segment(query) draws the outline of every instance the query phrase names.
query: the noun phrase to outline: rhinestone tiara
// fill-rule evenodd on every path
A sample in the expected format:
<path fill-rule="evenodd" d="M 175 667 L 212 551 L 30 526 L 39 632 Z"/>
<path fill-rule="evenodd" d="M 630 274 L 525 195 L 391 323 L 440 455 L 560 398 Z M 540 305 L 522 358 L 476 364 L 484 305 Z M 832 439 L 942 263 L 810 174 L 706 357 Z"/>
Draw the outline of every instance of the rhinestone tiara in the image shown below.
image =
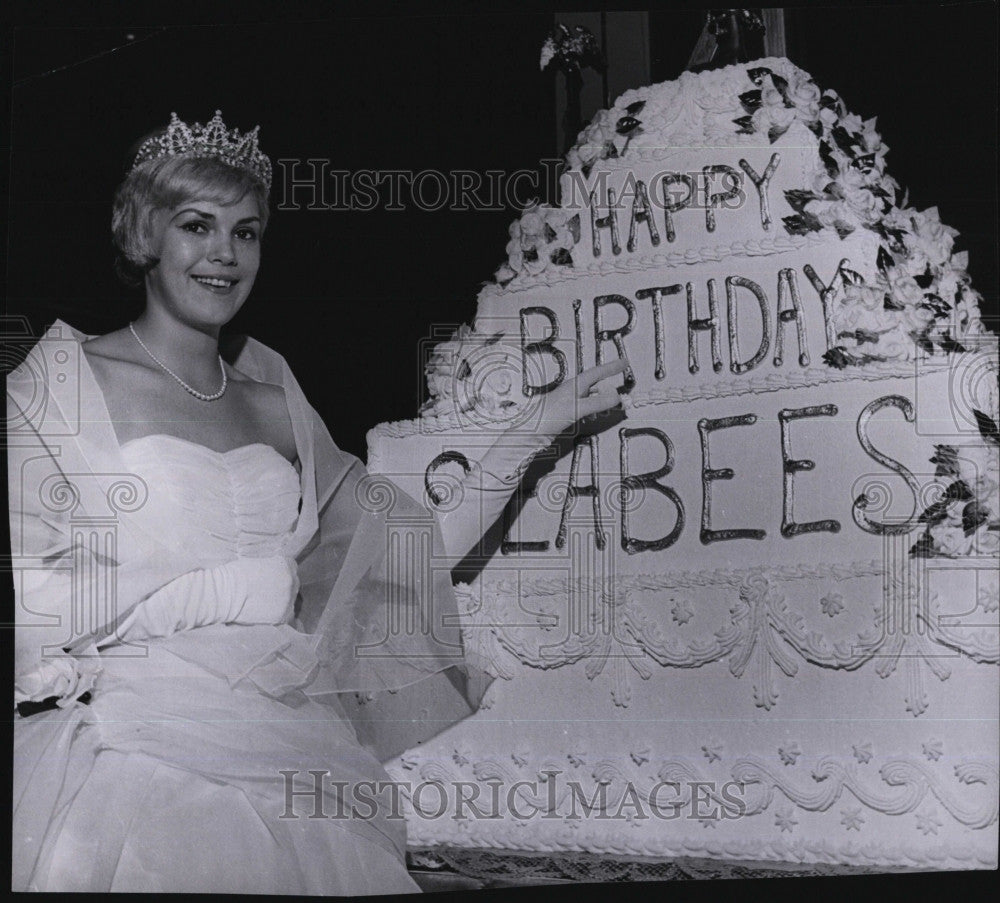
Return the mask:
<path fill-rule="evenodd" d="M 242 135 L 238 129 L 228 130 L 223 122 L 220 110 L 216 110 L 213 117 L 206 125 L 196 122 L 189 126 L 172 113 L 170 122 L 163 134 L 149 138 L 140 146 L 132 165 L 133 169 L 145 162 L 165 156 L 214 157 L 231 166 L 247 171 L 258 179 L 270 190 L 272 175 L 272 167 L 269 158 L 260 151 L 258 144 L 259 125 Z"/>

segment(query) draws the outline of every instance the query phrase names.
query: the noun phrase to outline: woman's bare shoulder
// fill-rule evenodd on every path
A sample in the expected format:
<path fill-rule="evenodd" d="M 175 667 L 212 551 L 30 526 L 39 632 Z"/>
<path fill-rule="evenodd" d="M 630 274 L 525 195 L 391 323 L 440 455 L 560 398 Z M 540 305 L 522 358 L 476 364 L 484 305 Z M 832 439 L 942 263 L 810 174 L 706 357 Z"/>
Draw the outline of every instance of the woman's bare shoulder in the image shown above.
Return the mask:
<path fill-rule="evenodd" d="M 101 366 L 113 368 L 117 365 L 138 365 L 146 367 L 148 361 L 137 353 L 138 349 L 134 340 L 127 329 L 121 329 L 116 331 L 93 337 L 81 343 L 81 348 L 91 362 L 100 362 Z"/>

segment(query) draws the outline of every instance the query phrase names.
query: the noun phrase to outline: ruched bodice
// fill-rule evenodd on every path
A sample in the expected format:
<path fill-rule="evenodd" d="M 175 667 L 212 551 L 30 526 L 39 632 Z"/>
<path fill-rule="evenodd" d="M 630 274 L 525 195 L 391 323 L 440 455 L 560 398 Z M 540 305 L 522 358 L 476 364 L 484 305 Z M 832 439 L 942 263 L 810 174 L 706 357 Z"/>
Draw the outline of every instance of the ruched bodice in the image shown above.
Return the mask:
<path fill-rule="evenodd" d="M 17 833 L 33 871 L 22 881 L 32 889 L 344 894 L 415 890 L 402 862 L 403 825 L 386 821 L 341 822 L 280 818 L 285 790 L 280 770 L 325 772 L 347 785 L 370 777 L 389 779 L 359 743 L 337 702 L 318 703 L 310 695 L 321 665 L 315 651 L 319 637 L 300 632 L 291 623 L 300 578 L 289 541 L 299 513 L 300 483 L 295 468 L 270 445 L 250 444 L 223 453 L 170 435 L 154 434 L 124 443 L 122 453 L 128 473 L 144 482 L 145 503 L 130 516 L 202 565 L 165 584 L 127 610 L 86 667 L 98 670 L 89 704 L 23 719 L 16 750 L 20 763 L 17 797 L 31 803 L 17 811 Z"/>
<path fill-rule="evenodd" d="M 214 624 L 285 624 L 291 619 L 299 584 L 296 565 L 287 548 L 298 512 L 300 493 L 299 478 L 291 464 L 271 446 L 259 442 L 222 452 L 174 436 L 154 434 L 124 443 L 122 452 L 129 469 L 146 483 L 148 497 L 141 514 L 148 527 L 164 531 L 171 542 L 194 552 L 205 562 L 203 568 L 182 575 L 143 600 L 118 624 L 113 637 L 122 640 L 169 636 L 177 632 Z"/>
<path fill-rule="evenodd" d="M 124 443 L 122 454 L 131 471 L 146 482 L 149 495 L 143 512 L 147 518 L 160 519 L 172 542 L 197 550 L 207 560 L 229 560 L 236 557 L 266 557 L 284 553 L 298 514 L 300 494 L 299 478 L 293 466 L 271 446 L 261 443 L 247 445 L 220 453 L 200 444 L 165 434 L 152 434 Z"/>

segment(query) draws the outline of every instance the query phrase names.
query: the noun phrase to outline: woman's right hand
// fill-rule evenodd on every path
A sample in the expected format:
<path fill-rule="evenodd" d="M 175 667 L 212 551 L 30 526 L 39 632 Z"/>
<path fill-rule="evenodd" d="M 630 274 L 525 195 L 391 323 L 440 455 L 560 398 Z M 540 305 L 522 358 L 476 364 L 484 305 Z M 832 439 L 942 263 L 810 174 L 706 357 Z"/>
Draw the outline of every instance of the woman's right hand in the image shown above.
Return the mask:
<path fill-rule="evenodd" d="M 564 379 L 562 383 L 550 392 L 540 397 L 539 432 L 554 438 L 581 420 L 611 410 L 620 405 L 622 399 L 615 386 L 606 386 L 599 389 L 598 384 L 624 372 L 629 365 L 623 358 L 616 359 L 583 371 L 577 375 Z"/>

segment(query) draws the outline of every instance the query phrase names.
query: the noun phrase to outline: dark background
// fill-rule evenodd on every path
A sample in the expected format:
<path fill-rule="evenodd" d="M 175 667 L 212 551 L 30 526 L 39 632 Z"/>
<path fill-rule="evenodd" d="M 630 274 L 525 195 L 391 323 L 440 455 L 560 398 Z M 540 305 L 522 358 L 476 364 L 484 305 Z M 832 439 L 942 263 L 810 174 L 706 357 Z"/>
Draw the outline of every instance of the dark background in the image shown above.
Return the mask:
<path fill-rule="evenodd" d="M 119 328 L 140 310 L 140 298 L 120 287 L 113 274 L 109 224 L 112 193 L 124 172 L 126 150 L 138 136 L 166 123 L 173 109 L 184 119 L 206 121 L 218 107 L 231 127 L 261 125 L 261 146 L 274 160 L 322 158 L 334 169 L 536 170 L 555 154 L 556 76 L 538 69 L 539 49 L 554 20 L 573 22 L 552 12 L 341 14 L 274 5 L 250 23 L 217 25 L 203 8 L 197 27 L 146 11 L 127 25 L 57 19 L 24 22 L 10 34 L 10 194 L 6 312 L 27 315 L 36 333 L 58 316 L 89 334 Z M 421 369 L 427 344 L 474 315 L 477 290 L 503 260 L 507 226 L 517 211 L 421 211 L 409 203 L 404 211 L 275 210 L 265 238 L 262 267 L 251 299 L 230 328 L 252 334 L 283 353 L 340 446 L 365 458 L 365 431 L 380 421 L 413 418 L 426 393 Z M 992 314 L 997 307 L 997 174 L 996 6 L 991 2 L 954 6 L 807 7 L 788 11 L 789 56 L 824 88 L 831 87 L 864 119 L 874 115 L 891 150 L 888 167 L 919 208 L 938 205 L 943 221 L 961 230 L 958 247 L 971 251 L 970 271 Z M 653 81 L 675 78 L 685 66 L 705 15 L 695 6 L 650 14 Z"/>

